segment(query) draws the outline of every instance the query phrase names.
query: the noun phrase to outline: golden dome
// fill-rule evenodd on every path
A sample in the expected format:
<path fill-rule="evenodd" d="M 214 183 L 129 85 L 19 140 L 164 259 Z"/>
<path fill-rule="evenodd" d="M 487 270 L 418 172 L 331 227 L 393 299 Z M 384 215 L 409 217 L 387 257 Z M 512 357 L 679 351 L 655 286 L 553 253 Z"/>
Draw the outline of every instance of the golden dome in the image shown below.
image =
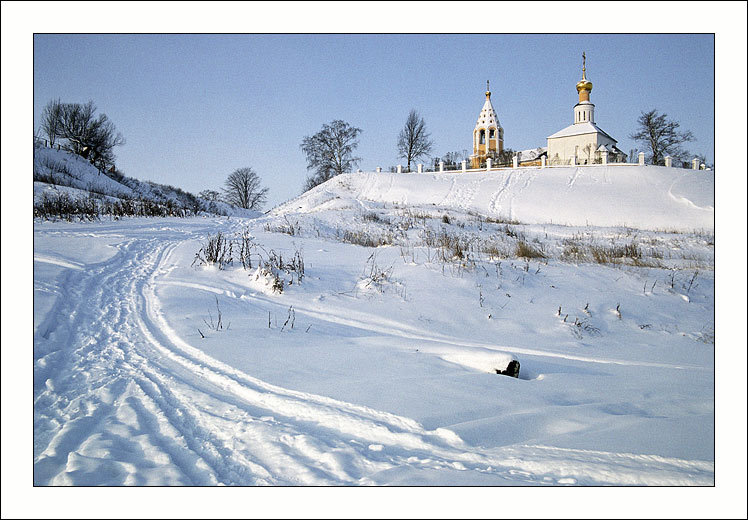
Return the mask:
<path fill-rule="evenodd" d="M 592 89 L 592 82 L 586 79 L 582 79 L 581 81 L 577 83 L 576 88 L 578 92 L 582 92 L 580 91 L 585 90 L 591 91 Z"/>

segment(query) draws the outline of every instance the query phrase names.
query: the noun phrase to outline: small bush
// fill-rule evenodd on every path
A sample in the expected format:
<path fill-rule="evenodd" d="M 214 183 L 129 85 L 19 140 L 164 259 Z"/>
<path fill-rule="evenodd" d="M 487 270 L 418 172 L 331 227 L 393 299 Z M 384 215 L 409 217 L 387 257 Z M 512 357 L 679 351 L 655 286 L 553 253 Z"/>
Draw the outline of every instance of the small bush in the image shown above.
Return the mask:
<path fill-rule="evenodd" d="M 640 248 L 634 240 L 631 243 L 622 245 L 602 246 L 593 245 L 589 248 L 595 262 L 602 264 L 609 263 L 620 263 L 623 259 L 628 258 L 633 259 L 635 264 L 640 263 L 642 256 Z"/>
<path fill-rule="evenodd" d="M 389 221 L 381 217 L 375 212 L 365 212 L 362 216 L 363 220 L 376 223 L 380 223 L 388 225 L 391 223 Z"/>
<path fill-rule="evenodd" d="M 515 255 L 522 258 L 544 258 L 546 257 L 542 250 L 535 247 L 522 240 L 517 242 L 515 249 Z"/>
<path fill-rule="evenodd" d="M 571 239 L 566 239 L 562 242 L 564 246 L 560 259 L 564 261 L 578 263 L 587 261 L 587 254 L 585 248 L 576 241 Z"/>
<path fill-rule="evenodd" d="M 483 253 L 488 255 L 492 259 L 497 259 L 506 258 L 510 256 L 510 251 L 505 244 L 499 242 L 493 241 L 486 241 L 482 243 L 480 250 Z"/>
<path fill-rule="evenodd" d="M 272 226 L 268 223 L 264 225 L 264 230 L 268 232 L 283 233 L 288 235 L 293 236 L 299 235 L 301 228 L 297 220 L 293 225 L 284 214 L 284 220 L 286 221 L 286 225 L 278 225 Z"/>
<path fill-rule="evenodd" d="M 346 230 L 341 234 L 339 229 L 336 233 L 338 239 L 343 242 L 368 247 L 378 247 L 386 245 L 391 245 L 395 242 L 394 237 L 391 233 L 375 234 L 364 231 L 352 231 Z"/>
<path fill-rule="evenodd" d="M 192 264 L 194 266 L 197 262 L 201 265 L 216 265 L 221 271 L 229 265 L 233 264 L 233 245 L 232 241 L 227 240 L 221 232 L 218 232 L 216 236 L 210 236 L 207 242 L 196 254 Z"/>
<path fill-rule="evenodd" d="M 242 263 L 242 267 L 246 270 L 253 268 L 251 258 L 252 251 L 256 248 L 256 244 L 254 243 L 253 238 L 246 227 L 242 232 L 240 239 L 239 248 L 240 262 Z"/>
<path fill-rule="evenodd" d="M 292 285 L 295 277 L 296 283 L 301 283 L 304 277 L 305 269 L 303 257 L 297 249 L 290 261 L 284 261 L 282 255 L 272 250 L 270 252 L 266 252 L 267 258 L 260 257 L 259 265 L 259 269 L 262 274 L 272 279 L 272 290 L 278 293 L 282 293 L 286 285 Z M 287 282 L 282 274 L 291 275 Z"/>

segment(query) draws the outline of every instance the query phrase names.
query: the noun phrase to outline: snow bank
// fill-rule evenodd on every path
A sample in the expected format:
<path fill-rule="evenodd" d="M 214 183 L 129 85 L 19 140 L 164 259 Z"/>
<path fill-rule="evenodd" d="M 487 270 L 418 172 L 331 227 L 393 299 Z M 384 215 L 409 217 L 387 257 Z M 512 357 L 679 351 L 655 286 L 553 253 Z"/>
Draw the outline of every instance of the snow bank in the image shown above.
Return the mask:
<path fill-rule="evenodd" d="M 35 178 L 50 180 L 49 184 L 59 185 L 86 191 L 109 195 L 117 198 L 132 197 L 137 197 L 138 193 L 134 189 L 100 173 L 90 162 L 79 156 L 63 151 L 50 148 L 39 147 L 34 149 L 34 168 Z"/>
<path fill-rule="evenodd" d="M 248 218 L 257 218 L 263 214 L 258 211 L 244 209 L 219 201 L 204 201 L 176 187 L 149 182 L 144 182 L 134 178 L 123 176 L 118 180 L 101 173 L 86 159 L 68 152 L 51 148 L 37 147 L 34 151 L 34 200 L 39 201 L 44 194 L 53 195 L 64 193 L 74 198 L 88 197 L 90 193 L 98 194 L 111 202 L 117 199 L 144 199 L 162 203 L 170 202 L 191 208 L 196 200 L 201 200 L 206 213 Z"/>
<path fill-rule="evenodd" d="M 654 230 L 714 230 L 714 172 L 652 166 L 633 166 L 609 165 L 604 166 L 524 168 L 478 173 L 399 174 L 395 173 L 364 173 L 339 176 L 276 208 L 273 213 L 313 212 L 331 207 L 356 206 L 356 199 L 384 203 L 416 206 L 433 205 L 441 208 L 476 212 L 484 215 L 514 220 L 530 224 L 556 224 L 578 226 L 623 226 Z"/>

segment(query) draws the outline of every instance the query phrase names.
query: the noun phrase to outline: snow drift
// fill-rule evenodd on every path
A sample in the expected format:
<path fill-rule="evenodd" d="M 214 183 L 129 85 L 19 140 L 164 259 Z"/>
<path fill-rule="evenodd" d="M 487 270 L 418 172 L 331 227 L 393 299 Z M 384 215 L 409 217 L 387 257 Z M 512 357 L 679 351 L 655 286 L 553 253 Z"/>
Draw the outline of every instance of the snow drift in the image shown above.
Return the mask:
<path fill-rule="evenodd" d="M 273 213 L 306 212 L 358 204 L 355 199 L 384 203 L 415 206 L 434 205 L 441 208 L 472 212 L 529 224 L 555 224 L 577 226 L 623 226 L 653 230 L 714 230 L 714 172 L 654 166 L 609 165 L 598 166 L 509 169 L 478 173 L 432 173 L 428 174 L 364 173 L 339 176 L 276 208 Z"/>

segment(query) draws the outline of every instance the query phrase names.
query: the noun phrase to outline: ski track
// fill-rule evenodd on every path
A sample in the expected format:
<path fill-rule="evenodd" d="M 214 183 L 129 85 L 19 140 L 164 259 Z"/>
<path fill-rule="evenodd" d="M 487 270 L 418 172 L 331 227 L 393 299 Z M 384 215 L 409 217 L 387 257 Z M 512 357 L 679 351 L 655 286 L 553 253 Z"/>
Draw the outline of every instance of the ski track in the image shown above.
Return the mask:
<path fill-rule="evenodd" d="M 123 239 L 114 258 L 84 269 L 71 268 L 61 277 L 60 297 L 34 339 L 34 485 L 304 485 L 387 484 L 392 471 L 473 471 L 487 483 L 534 484 L 713 485 L 714 463 L 642 455 L 562 449 L 544 446 L 511 446 L 487 450 L 466 444 L 450 430 L 427 430 L 411 419 L 338 400 L 273 386 L 215 360 L 182 340 L 168 325 L 154 292 L 159 277 L 170 270 L 169 255 L 182 241 L 199 235 L 163 229 L 164 237 Z M 401 335 L 416 336 L 401 329 Z"/>

